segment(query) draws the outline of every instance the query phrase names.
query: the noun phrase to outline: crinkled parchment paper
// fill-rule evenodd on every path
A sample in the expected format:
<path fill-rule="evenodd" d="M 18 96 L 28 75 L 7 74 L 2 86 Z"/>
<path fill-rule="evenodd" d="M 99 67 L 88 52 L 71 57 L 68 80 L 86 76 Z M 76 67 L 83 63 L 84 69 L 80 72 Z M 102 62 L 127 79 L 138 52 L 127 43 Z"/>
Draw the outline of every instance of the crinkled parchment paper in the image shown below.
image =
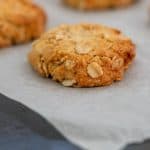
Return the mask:
<path fill-rule="evenodd" d="M 125 9 L 97 12 L 81 12 L 70 9 L 62 5 L 59 0 L 36 0 L 46 9 L 49 19 L 47 27 L 50 28 L 63 23 L 72 23 L 85 22 L 100 23 L 118 28 L 124 31 L 125 34 L 132 38 L 137 47 L 137 56 L 135 62 L 126 73 L 124 80 L 113 84 L 113 85 L 105 87 L 84 89 L 74 88 L 66 88 L 51 80 L 41 78 L 37 73 L 33 71 L 27 60 L 26 56 L 31 48 L 31 44 L 16 46 L 10 48 L 0 49 L 0 92 L 18 101 L 39 113 L 45 118 L 56 126 L 67 138 L 86 149 L 91 150 L 119 150 L 128 143 L 140 141 L 150 137 L 150 28 L 148 27 L 147 6 L 149 0 L 142 0 L 135 5 Z"/>

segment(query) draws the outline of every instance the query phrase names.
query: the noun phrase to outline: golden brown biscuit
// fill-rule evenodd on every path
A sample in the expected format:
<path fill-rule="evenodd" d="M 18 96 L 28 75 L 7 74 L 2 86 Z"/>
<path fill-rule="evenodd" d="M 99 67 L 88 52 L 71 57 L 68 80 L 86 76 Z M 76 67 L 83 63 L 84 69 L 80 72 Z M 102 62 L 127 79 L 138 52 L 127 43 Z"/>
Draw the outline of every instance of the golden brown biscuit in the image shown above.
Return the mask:
<path fill-rule="evenodd" d="M 135 47 L 131 40 L 123 35 L 119 30 L 114 29 L 104 26 L 100 25 L 88 24 L 79 24 L 75 25 L 63 25 L 59 27 L 52 29 L 48 32 L 44 34 L 41 38 L 34 43 L 31 51 L 29 54 L 29 60 L 35 70 L 45 77 L 52 77 L 52 79 L 57 81 L 61 83 L 65 86 L 82 87 L 91 87 L 107 85 L 111 84 L 113 81 L 117 81 L 122 79 L 125 71 L 132 62 L 135 56 Z"/>
<path fill-rule="evenodd" d="M 64 0 L 65 3 L 72 7 L 81 9 L 82 10 L 100 9 L 103 9 L 115 7 L 122 7 L 130 5 L 132 3 L 133 3 L 134 0 Z"/>
<path fill-rule="evenodd" d="M 39 7 L 31 2 L 31 0 L 0 0 L 0 48 L 3 47 L 9 46 L 15 44 L 24 43 L 36 38 L 39 37 L 44 30 L 44 28 L 46 20 L 46 16 L 43 10 Z"/>

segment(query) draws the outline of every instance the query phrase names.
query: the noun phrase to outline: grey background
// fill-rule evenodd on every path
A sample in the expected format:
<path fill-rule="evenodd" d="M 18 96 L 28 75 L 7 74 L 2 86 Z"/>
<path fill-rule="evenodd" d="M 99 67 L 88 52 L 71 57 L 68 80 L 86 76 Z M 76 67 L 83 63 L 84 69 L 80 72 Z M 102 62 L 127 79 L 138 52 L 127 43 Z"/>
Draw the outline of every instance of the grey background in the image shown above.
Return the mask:
<path fill-rule="evenodd" d="M 63 135 L 56 130 L 54 126 L 53 126 L 44 119 L 39 115 L 26 107 L 0 94 L 0 150 L 79 150 L 79 148 L 70 142 L 65 139 Z"/>
<path fill-rule="evenodd" d="M 82 149 L 78 148 L 65 139 L 54 127 L 39 115 L 32 111 L 26 107 L 14 101 L 7 98 L 0 94 L 0 150 L 80 150 Z M 150 141 L 146 141 L 145 143 L 137 144 L 132 144 L 123 149 L 125 150 L 149 150 L 150 148 Z"/>
<path fill-rule="evenodd" d="M 67 140 L 54 127 L 39 115 L 32 111 L 26 107 L 0 94 L 0 150 L 53 150 L 81 150 L 80 148 L 74 145 Z M 150 140 L 149 142 L 148 140 L 143 143 L 135 144 L 129 144 L 131 145 L 125 147 L 123 150 L 149 150 L 150 148 Z"/>

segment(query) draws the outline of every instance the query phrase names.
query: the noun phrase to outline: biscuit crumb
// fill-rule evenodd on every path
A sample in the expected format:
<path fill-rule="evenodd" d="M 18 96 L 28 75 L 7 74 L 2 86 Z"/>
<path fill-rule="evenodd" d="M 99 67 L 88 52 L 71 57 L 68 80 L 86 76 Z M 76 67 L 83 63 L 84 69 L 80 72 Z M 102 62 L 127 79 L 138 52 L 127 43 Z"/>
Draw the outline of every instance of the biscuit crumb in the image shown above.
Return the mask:
<path fill-rule="evenodd" d="M 71 60 L 66 60 L 65 62 L 65 66 L 67 70 L 68 70 L 72 69 L 75 65 L 75 62 Z"/>
<path fill-rule="evenodd" d="M 115 69 L 113 70 L 118 69 L 119 69 L 123 66 L 124 62 L 125 61 L 121 58 L 118 58 L 114 57 L 112 61 L 113 61 L 112 65 L 112 69 Z"/>
<path fill-rule="evenodd" d="M 91 45 L 88 45 L 88 43 L 84 43 L 80 42 L 82 43 L 77 43 L 76 46 L 76 52 L 79 54 L 85 54 L 89 53 L 92 49 L 93 48 L 89 46 Z"/>

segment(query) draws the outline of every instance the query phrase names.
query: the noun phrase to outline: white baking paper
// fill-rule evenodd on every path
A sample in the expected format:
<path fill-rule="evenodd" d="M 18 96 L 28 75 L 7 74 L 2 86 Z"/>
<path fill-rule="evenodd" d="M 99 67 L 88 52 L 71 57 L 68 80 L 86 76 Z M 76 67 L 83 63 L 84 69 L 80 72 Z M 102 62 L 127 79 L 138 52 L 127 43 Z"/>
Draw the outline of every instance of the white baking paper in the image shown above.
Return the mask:
<path fill-rule="evenodd" d="M 150 30 L 148 23 L 147 11 L 149 0 L 140 0 L 137 4 L 126 9 L 96 12 L 83 12 L 70 9 L 61 4 L 59 0 L 35 0 L 39 3 L 46 9 L 49 18 L 47 28 L 50 28 L 65 23 L 76 23 L 83 22 L 100 23 L 118 28 L 124 31 L 124 33 L 131 37 L 137 46 L 137 56 L 134 63 L 127 72 L 123 81 L 115 83 L 111 86 L 96 88 L 66 88 L 57 83 L 48 79 L 44 79 L 35 72 L 32 69 L 27 60 L 27 54 L 31 48 L 31 44 L 16 46 L 0 50 L 0 92 L 18 101 L 39 113 L 45 118 L 56 126 L 67 138 L 85 149 L 92 150 L 119 150 L 129 143 L 142 141 L 147 138 L 150 138 Z"/>

